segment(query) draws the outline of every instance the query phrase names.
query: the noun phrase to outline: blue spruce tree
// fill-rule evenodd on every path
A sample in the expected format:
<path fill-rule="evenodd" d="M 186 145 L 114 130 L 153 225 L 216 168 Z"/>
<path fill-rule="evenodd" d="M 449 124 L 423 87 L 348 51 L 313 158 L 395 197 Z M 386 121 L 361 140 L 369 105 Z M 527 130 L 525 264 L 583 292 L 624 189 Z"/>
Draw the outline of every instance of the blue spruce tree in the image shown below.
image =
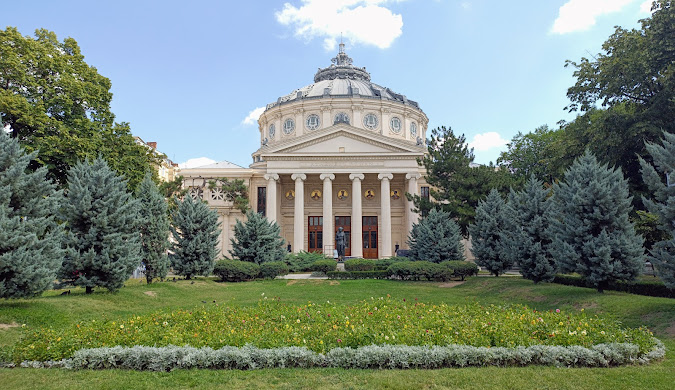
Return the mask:
<path fill-rule="evenodd" d="M 170 226 L 167 211 L 167 203 L 152 180 L 152 175 L 148 172 L 137 190 L 137 198 L 139 202 L 139 229 L 141 244 L 141 252 L 142 260 L 145 266 L 145 272 L 146 280 L 148 284 L 152 283 L 153 279 L 166 277 L 169 267 L 169 263 L 167 251 L 170 245 L 169 239 Z"/>
<path fill-rule="evenodd" d="M 69 249 L 58 276 L 64 283 L 85 287 L 87 295 L 91 293 L 95 287 L 104 287 L 111 291 L 115 291 L 122 287 L 134 270 L 140 263 L 140 238 L 138 232 L 138 203 L 127 190 L 127 183 L 113 172 L 100 156 L 91 164 L 87 161 L 78 163 L 68 171 L 66 200 L 62 209 L 62 217 L 67 223 L 68 229 L 66 242 Z"/>
<path fill-rule="evenodd" d="M 51 287 L 63 257 L 62 243 L 63 237 L 63 227 L 55 222 L 55 215 L 62 199 L 62 193 L 56 190 L 56 186 L 46 180 L 47 169 L 43 167 L 31 172 L 27 167 L 37 153 L 26 154 L 20 146 L 17 140 L 10 138 L 0 127 L 0 298 L 24 298 L 36 296 Z"/>
<path fill-rule="evenodd" d="M 640 159 L 643 179 L 653 194 L 652 199 L 643 198 L 645 204 L 650 212 L 658 216 L 660 224 L 659 229 L 669 235 L 670 239 L 657 242 L 650 252 L 649 260 L 655 265 L 656 272 L 659 276 L 670 289 L 675 289 L 675 134 L 665 132 L 662 146 L 648 143 L 646 147 L 653 159 L 655 167 Z"/>
<path fill-rule="evenodd" d="M 522 191 L 516 192 L 512 190 L 509 196 L 509 200 L 506 205 L 506 215 L 510 216 L 507 222 L 508 227 L 502 237 L 504 249 L 513 262 L 519 265 L 521 274 L 527 279 L 531 280 L 535 283 L 552 281 L 557 271 L 557 264 L 548 251 L 550 240 L 546 232 L 548 225 L 550 204 L 547 200 L 549 191 L 543 188 L 543 183 L 531 174 Z"/>
<path fill-rule="evenodd" d="M 627 183 L 620 170 L 611 169 L 606 165 L 601 165 L 588 150 L 583 156 L 577 159 L 565 173 L 565 181 L 554 185 L 551 209 L 552 217 L 548 233 L 552 240 L 550 251 L 563 272 L 577 272 L 601 292 L 613 281 L 622 280 L 630 281 L 639 275 L 644 265 L 643 238 L 635 232 L 634 226 L 629 220 L 629 214 L 632 209 Z"/>
<path fill-rule="evenodd" d="M 513 266 L 513 262 L 512 257 L 505 251 L 502 238 L 508 227 L 504 200 L 496 189 L 492 189 L 485 200 L 481 200 L 476 208 L 475 223 L 469 226 L 469 230 L 471 235 L 472 245 L 471 251 L 476 258 L 475 263 L 484 268 L 497 277 Z"/>
<path fill-rule="evenodd" d="M 428 261 L 436 263 L 451 260 L 464 260 L 464 248 L 461 241 L 462 237 L 459 225 L 453 220 L 448 212 L 432 209 L 427 216 L 418 223 L 414 224 L 408 240 L 408 244 L 410 248 L 409 256 L 412 260 L 423 261 Z"/>
<path fill-rule="evenodd" d="M 220 231 L 217 213 L 209 208 L 203 201 L 193 199 L 190 195 L 186 195 L 183 201 L 177 201 L 177 207 L 173 214 L 173 224 L 171 231 L 175 241 L 170 258 L 173 269 L 176 274 L 184 276 L 189 279 L 196 275 L 209 276 L 213 270 L 215 258 L 218 252 L 216 248 Z"/>
<path fill-rule="evenodd" d="M 234 228 L 234 239 L 231 239 L 233 249 L 229 251 L 230 255 L 242 261 L 253 262 L 259 264 L 274 261 L 283 261 L 286 253 L 284 246 L 284 240 L 280 235 L 280 227 L 274 222 L 269 222 L 266 217 L 249 210 L 246 215 L 246 222 L 237 221 Z"/>

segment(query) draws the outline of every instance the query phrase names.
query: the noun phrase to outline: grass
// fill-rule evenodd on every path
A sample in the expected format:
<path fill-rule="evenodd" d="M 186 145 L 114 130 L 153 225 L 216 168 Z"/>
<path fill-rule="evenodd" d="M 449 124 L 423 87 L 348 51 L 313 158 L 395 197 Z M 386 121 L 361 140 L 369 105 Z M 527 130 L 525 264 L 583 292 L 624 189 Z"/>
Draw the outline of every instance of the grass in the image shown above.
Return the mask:
<path fill-rule="evenodd" d="M 637 388 L 670 389 L 675 378 L 675 301 L 671 299 L 640 296 L 610 291 L 600 294 L 591 289 L 547 284 L 535 285 L 519 278 L 481 278 L 470 278 L 466 283 L 452 288 L 439 288 L 439 282 L 401 282 L 381 280 L 330 281 L 326 280 L 282 280 L 241 283 L 217 283 L 207 279 L 197 280 L 193 285 L 188 281 L 159 283 L 148 286 L 138 281 L 132 281 L 116 295 L 100 291 L 88 296 L 82 290 L 74 289 L 71 295 L 60 296 L 58 291 L 49 292 L 36 300 L 0 301 L 0 323 L 26 324 L 32 327 L 43 326 L 62 327 L 76 322 L 102 318 L 123 318 L 151 313 L 159 309 L 193 308 L 216 300 L 219 304 L 240 305 L 255 305 L 263 293 L 270 297 L 279 296 L 284 302 L 302 304 L 310 301 L 328 300 L 342 304 L 352 304 L 368 298 L 390 295 L 396 298 L 417 299 L 429 303 L 463 304 L 474 301 L 484 304 L 520 303 L 542 311 L 559 308 L 564 310 L 583 309 L 588 313 L 609 315 L 629 327 L 648 326 L 666 345 L 668 352 L 664 361 L 643 367 L 622 367 L 607 369 L 560 369 L 549 367 L 448 369 L 425 371 L 395 371 L 321 369 L 305 370 L 263 370 L 247 372 L 194 370 L 157 373 L 122 371 L 78 371 L 19 369 L 0 369 L 0 382 L 3 388 L 155 388 L 159 387 L 174 388 L 350 388 L 481 388 L 632 389 Z M 14 345 L 20 334 L 20 327 L 0 331 L 0 345 Z"/>

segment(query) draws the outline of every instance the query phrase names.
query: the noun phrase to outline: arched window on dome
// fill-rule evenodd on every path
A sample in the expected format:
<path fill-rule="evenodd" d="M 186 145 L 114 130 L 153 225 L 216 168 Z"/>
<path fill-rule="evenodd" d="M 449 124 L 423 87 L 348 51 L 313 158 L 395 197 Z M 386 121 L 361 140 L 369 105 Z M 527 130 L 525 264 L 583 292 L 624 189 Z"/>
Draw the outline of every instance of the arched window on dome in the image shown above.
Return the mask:
<path fill-rule="evenodd" d="M 335 116 L 334 123 L 335 124 L 341 123 L 350 124 L 349 115 L 343 112 L 340 112 Z"/>

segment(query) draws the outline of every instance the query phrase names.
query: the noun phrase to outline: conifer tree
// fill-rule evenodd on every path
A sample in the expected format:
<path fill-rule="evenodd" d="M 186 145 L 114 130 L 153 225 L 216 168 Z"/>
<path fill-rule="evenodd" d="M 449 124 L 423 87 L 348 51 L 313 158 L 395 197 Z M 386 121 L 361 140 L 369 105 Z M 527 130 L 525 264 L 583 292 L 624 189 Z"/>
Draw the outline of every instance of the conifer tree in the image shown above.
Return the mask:
<path fill-rule="evenodd" d="M 138 232 L 138 203 L 127 190 L 127 182 L 115 173 L 100 156 L 90 164 L 87 160 L 78 163 L 68 171 L 66 198 L 62 211 L 62 217 L 67 223 L 68 229 L 66 242 L 69 249 L 59 272 L 59 277 L 64 283 L 85 287 L 87 295 L 91 293 L 95 287 L 103 287 L 111 291 L 120 289 L 140 263 L 140 238 Z"/>
<path fill-rule="evenodd" d="M 577 272 L 601 292 L 614 280 L 633 280 L 641 272 L 644 262 L 643 238 L 635 232 L 634 226 L 629 220 L 629 214 L 632 209 L 627 182 L 620 171 L 599 163 L 588 150 L 582 157 L 578 158 L 566 172 L 564 182 L 554 184 L 551 210 L 553 217 L 548 231 L 552 240 L 550 251 L 563 272 Z"/>
<path fill-rule="evenodd" d="M 437 263 L 450 260 L 464 260 L 464 248 L 462 243 L 461 231 L 458 224 L 453 220 L 448 212 L 432 209 L 427 216 L 414 225 L 408 239 L 408 244 L 410 248 L 409 255 L 412 260 L 427 261 Z"/>
<path fill-rule="evenodd" d="M 170 259 L 174 272 L 189 279 L 196 275 L 209 276 L 213 270 L 215 258 L 218 252 L 216 248 L 220 231 L 217 213 L 200 200 L 193 199 L 190 195 L 186 195 L 182 201 L 177 201 L 177 207 L 173 214 L 173 225 L 171 229 L 174 240 Z"/>
<path fill-rule="evenodd" d="M 650 212 L 658 216 L 659 220 L 659 229 L 669 235 L 669 239 L 663 240 L 656 243 L 650 252 L 649 260 L 654 264 L 658 275 L 669 288 L 675 289 L 675 134 L 664 132 L 663 146 L 647 143 L 646 147 L 653 159 L 655 167 L 640 159 L 643 179 L 652 193 L 652 199 L 643 198 L 644 203 L 648 208 Z"/>
<path fill-rule="evenodd" d="M 531 280 L 535 283 L 552 281 L 557 270 L 557 264 L 548 251 L 550 240 L 546 232 L 548 225 L 550 203 L 546 201 L 549 191 L 543 188 L 543 182 L 539 180 L 532 174 L 526 183 L 522 191 L 516 192 L 512 190 L 509 196 L 509 200 L 506 204 L 506 213 L 510 216 L 510 220 L 506 221 L 508 226 L 502 237 L 502 241 L 504 250 L 514 263 L 519 265 L 521 274 L 527 279 Z"/>
<path fill-rule="evenodd" d="M 55 222 L 55 215 L 62 199 L 62 193 L 56 190 L 56 185 L 46 180 L 47 169 L 43 167 L 35 171 L 28 170 L 28 165 L 36 156 L 37 152 L 26 154 L 16 139 L 11 139 L 0 127 L 0 298 L 24 298 L 36 296 L 51 287 L 63 257 L 62 243 L 63 235 L 63 227 Z"/>
<path fill-rule="evenodd" d="M 152 175 L 148 172 L 141 183 L 137 192 L 137 198 L 139 202 L 139 228 L 141 243 L 141 252 L 142 260 L 145 266 L 145 272 L 146 280 L 148 284 L 152 283 L 153 279 L 160 278 L 164 278 L 167 274 L 169 266 L 167 251 L 169 247 L 169 221 L 167 211 L 167 202 L 160 193 L 158 188 L 152 180 Z"/>
<path fill-rule="evenodd" d="M 260 264 L 273 261 L 283 261 L 286 253 L 284 246 L 284 240 L 281 236 L 279 226 L 274 222 L 269 222 L 266 217 L 249 210 L 246 214 L 246 221 L 237 220 L 234 229 L 234 237 L 231 241 L 233 249 L 229 251 L 230 255 L 242 261 L 246 261 Z"/>
<path fill-rule="evenodd" d="M 508 217 L 504 214 L 507 212 L 504 200 L 496 189 L 492 189 L 485 200 L 481 200 L 476 208 L 476 214 L 475 223 L 469 226 L 469 230 L 471 234 L 472 244 L 471 251 L 476 258 L 475 262 L 480 266 L 485 268 L 491 273 L 496 276 L 502 274 L 513 265 L 512 257 L 508 255 L 504 248 L 502 240 L 504 233 L 508 227 L 507 223 Z"/>

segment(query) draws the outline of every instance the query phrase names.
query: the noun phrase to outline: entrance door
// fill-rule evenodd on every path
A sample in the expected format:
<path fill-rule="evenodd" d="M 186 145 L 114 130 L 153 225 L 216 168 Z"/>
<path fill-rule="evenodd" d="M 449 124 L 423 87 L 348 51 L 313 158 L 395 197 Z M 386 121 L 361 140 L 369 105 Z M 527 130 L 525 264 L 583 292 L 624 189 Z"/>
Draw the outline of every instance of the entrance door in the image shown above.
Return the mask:
<path fill-rule="evenodd" d="M 363 216 L 363 258 L 376 259 L 378 258 L 378 252 L 377 248 L 378 242 L 378 225 L 376 216 Z"/>
<path fill-rule="evenodd" d="M 335 233 L 337 233 L 339 227 L 342 227 L 345 234 L 345 257 L 351 256 L 351 216 L 335 216 Z"/>
<path fill-rule="evenodd" d="M 308 252 L 319 252 L 323 253 L 323 217 L 319 216 L 310 216 L 308 220 Z"/>

